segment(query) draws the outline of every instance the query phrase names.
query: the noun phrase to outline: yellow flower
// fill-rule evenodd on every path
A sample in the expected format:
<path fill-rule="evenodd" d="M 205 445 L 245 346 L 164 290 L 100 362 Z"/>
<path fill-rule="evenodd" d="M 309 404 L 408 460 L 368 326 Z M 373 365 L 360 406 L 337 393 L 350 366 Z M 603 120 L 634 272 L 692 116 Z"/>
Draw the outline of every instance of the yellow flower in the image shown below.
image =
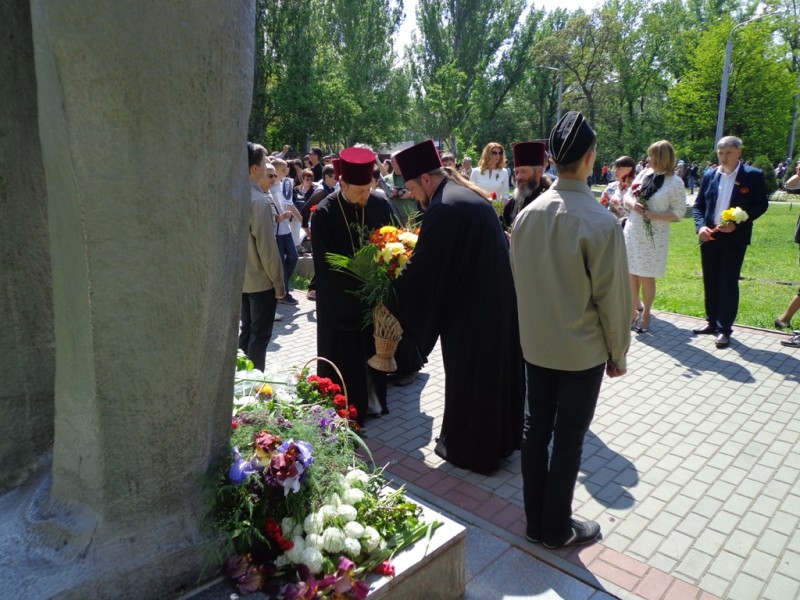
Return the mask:
<path fill-rule="evenodd" d="M 384 235 L 388 233 L 392 233 L 396 234 L 398 230 L 397 229 L 396 227 L 392 226 L 382 226 L 379 231 L 381 235 Z"/>
<path fill-rule="evenodd" d="M 259 389 L 258 394 L 261 395 L 273 396 L 273 391 L 269 384 L 265 384 Z"/>
<path fill-rule="evenodd" d="M 734 216 L 734 212 L 732 208 L 728 208 L 728 209 L 723 210 L 721 214 L 721 217 L 723 221 L 733 221 Z"/>

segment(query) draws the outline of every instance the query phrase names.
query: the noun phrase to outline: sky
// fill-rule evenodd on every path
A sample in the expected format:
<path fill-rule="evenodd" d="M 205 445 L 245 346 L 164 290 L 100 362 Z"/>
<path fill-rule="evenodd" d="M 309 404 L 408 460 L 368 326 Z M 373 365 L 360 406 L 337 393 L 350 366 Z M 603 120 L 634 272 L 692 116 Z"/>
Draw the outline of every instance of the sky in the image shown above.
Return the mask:
<path fill-rule="evenodd" d="M 416 28 L 416 10 L 417 0 L 404 0 L 405 18 L 397 35 L 396 42 L 396 51 L 400 56 L 397 58 L 402 58 L 405 46 L 410 40 L 411 34 Z M 588 11 L 601 4 L 603 0 L 558 0 L 558 7 L 571 11 L 581 8 Z M 547 3 L 539 0 L 534 0 L 534 5 L 540 9 L 543 5 L 546 10 L 548 9 Z"/>

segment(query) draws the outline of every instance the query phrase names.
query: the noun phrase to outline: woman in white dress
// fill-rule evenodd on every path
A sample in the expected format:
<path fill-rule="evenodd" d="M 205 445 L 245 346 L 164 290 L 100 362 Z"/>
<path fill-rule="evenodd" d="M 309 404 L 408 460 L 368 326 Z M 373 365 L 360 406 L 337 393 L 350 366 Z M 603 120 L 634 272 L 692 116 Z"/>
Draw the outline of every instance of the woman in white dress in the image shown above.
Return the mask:
<path fill-rule="evenodd" d="M 683 219 L 686 208 L 686 195 L 682 180 L 673 174 L 676 159 L 673 146 L 666 139 L 651 145 L 648 149 L 650 165 L 637 176 L 625 196 L 625 208 L 630 211 L 624 233 L 633 298 L 632 309 L 634 327 L 638 333 L 646 332 L 650 324 L 650 315 L 656 292 L 656 278 L 665 276 L 669 242 L 670 223 Z M 641 317 L 637 320 L 640 295 L 643 307 Z"/>
<path fill-rule="evenodd" d="M 473 167 L 469 180 L 473 182 L 490 196 L 495 193 L 496 198 L 502 201 L 504 206 L 509 193 L 509 184 L 507 164 L 503 147 L 499 143 L 491 142 L 484 147 L 477 169 Z"/>

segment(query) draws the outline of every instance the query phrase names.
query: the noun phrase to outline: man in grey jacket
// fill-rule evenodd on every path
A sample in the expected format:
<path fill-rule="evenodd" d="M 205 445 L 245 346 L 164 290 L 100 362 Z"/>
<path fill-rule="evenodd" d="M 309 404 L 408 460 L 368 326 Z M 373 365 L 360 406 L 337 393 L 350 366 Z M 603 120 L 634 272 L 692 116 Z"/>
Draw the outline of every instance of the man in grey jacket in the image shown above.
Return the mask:
<path fill-rule="evenodd" d="M 555 183 L 517 215 L 511 237 L 511 259 L 519 313 L 520 338 L 526 368 L 527 404 L 522 444 L 521 461 L 528 539 L 551 548 L 591 543 L 600 536 L 600 525 L 593 521 L 578 521 L 572 518 L 572 501 L 581 459 L 583 441 L 593 417 L 604 373 L 613 378 L 626 372 L 626 354 L 630 339 L 631 295 L 623 233 L 615 218 L 598 203 L 586 183 L 595 161 L 596 135 L 580 113 L 569 111 L 550 133 L 549 146 L 559 175 Z"/>
<path fill-rule="evenodd" d="M 275 236 L 274 216 L 267 196 L 260 187 L 259 181 L 267 176 L 267 154 L 265 148 L 248 143 L 249 180 L 251 190 L 250 219 L 241 308 L 241 329 L 239 337 L 239 347 L 253 362 L 256 369 L 264 371 L 266 350 L 271 338 L 277 301 L 285 296 L 284 274 Z M 270 177 L 276 177 L 273 170 Z"/>

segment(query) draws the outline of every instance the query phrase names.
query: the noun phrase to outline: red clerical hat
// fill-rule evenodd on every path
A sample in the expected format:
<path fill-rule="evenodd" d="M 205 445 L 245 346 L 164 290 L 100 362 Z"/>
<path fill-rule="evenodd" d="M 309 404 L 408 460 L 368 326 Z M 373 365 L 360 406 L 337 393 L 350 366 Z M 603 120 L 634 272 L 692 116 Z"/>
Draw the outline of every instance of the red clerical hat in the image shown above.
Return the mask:
<path fill-rule="evenodd" d="M 442 167 L 442 164 L 437 150 L 435 144 L 431 138 L 395 154 L 394 158 L 399 167 L 403 177 L 406 181 L 412 180 L 420 177 L 423 173 L 428 173 Z"/>
<path fill-rule="evenodd" d="M 336 158 L 332 159 L 332 165 L 334 169 L 334 177 L 336 181 L 338 181 L 341 175 L 341 159 L 339 158 Z"/>
<path fill-rule="evenodd" d="M 341 173 L 340 179 L 351 185 L 370 185 L 372 182 L 376 156 L 374 152 L 365 148 L 350 147 L 343 150 L 339 153 Z"/>
<path fill-rule="evenodd" d="M 535 141 L 526 141 L 513 145 L 513 158 L 515 167 L 523 166 L 542 167 L 546 164 L 546 147 L 544 143 Z"/>

